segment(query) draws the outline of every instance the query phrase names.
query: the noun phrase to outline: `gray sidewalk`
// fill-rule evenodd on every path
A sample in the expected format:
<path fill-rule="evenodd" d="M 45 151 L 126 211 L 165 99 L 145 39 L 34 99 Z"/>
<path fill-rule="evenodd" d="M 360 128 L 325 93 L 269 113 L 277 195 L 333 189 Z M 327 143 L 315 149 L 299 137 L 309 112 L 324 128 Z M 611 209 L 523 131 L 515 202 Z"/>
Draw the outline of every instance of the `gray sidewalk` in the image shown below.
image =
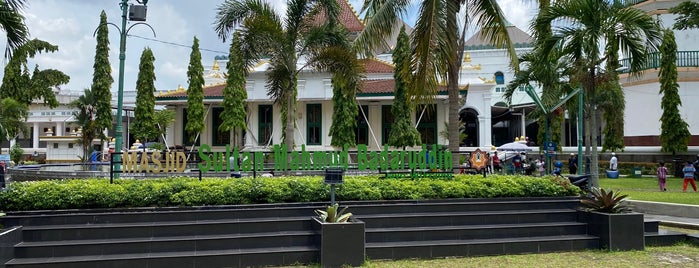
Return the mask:
<path fill-rule="evenodd" d="M 658 202 L 645 201 L 627 200 L 627 201 L 634 211 L 644 213 L 646 219 L 651 219 L 660 220 L 662 225 L 690 229 L 699 230 L 699 206 Z"/>

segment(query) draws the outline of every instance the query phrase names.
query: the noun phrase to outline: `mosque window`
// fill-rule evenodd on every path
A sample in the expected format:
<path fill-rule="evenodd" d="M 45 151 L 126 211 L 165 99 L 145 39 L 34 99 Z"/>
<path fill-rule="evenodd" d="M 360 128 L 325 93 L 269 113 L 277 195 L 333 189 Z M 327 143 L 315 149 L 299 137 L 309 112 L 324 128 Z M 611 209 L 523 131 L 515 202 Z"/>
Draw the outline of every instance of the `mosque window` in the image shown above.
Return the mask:
<path fill-rule="evenodd" d="M 273 105 L 259 105 L 258 110 L 258 118 L 259 122 L 258 127 L 258 145 L 266 145 L 271 144 L 270 140 L 272 136 L 273 124 Z"/>
<path fill-rule="evenodd" d="M 321 104 L 307 104 L 307 145 L 321 145 L 322 143 L 321 134 L 322 136 L 322 108 Z"/>
<path fill-rule="evenodd" d="M 505 84 L 504 75 L 502 72 L 499 71 L 495 73 L 495 78 L 496 84 L 501 85 Z"/>

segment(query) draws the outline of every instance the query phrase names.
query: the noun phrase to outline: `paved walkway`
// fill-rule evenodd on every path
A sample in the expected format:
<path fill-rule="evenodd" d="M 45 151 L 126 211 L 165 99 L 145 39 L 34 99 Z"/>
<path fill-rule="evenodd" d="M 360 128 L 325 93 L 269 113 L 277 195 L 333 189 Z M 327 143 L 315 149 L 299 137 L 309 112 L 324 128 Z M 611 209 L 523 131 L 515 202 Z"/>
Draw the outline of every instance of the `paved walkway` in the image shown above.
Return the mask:
<path fill-rule="evenodd" d="M 672 226 L 681 228 L 699 230 L 699 206 L 695 205 L 688 205 L 668 203 L 645 201 L 627 200 L 634 211 L 640 212 L 645 214 L 645 218 L 650 219 L 660 220 L 662 225 Z"/>

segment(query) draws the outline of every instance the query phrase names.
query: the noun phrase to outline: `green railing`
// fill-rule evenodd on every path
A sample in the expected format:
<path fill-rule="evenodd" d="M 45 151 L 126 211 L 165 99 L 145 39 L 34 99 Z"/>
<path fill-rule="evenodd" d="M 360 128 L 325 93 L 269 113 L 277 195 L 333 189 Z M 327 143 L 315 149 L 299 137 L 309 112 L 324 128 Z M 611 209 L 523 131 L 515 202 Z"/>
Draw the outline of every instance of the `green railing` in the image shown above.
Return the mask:
<path fill-rule="evenodd" d="M 676 63 L 677 67 L 699 67 L 699 51 L 677 51 L 677 61 Z M 659 52 L 655 52 L 648 55 L 648 60 L 644 66 L 642 66 L 642 70 L 655 69 L 660 67 L 660 60 L 661 56 Z M 624 68 L 618 73 L 628 73 L 630 70 L 630 65 L 631 59 L 628 58 L 620 60 L 620 65 Z"/>

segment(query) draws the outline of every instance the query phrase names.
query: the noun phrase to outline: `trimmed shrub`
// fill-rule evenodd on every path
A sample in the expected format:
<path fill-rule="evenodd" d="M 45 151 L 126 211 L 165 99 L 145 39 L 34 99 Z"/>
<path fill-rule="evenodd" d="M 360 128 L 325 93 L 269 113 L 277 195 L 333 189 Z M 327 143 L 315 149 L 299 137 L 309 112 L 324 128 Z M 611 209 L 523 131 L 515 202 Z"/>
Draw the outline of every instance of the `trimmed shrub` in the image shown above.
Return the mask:
<path fill-rule="evenodd" d="M 322 177 L 241 178 L 207 178 L 200 181 L 194 178 L 178 177 L 163 179 L 122 179 L 110 184 L 108 179 L 86 179 L 16 182 L 11 184 L 7 191 L 0 192 L 0 210 L 5 211 L 135 207 L 195 206 L 296 202 L 311 202 L 326 201 L 330 199 L 330 186 L 324 183 Z M 346 176 L 343 184 L 336 186 L 336 198 L 343 201 L 360 200 L 435 199 L 458 198 L 535 197 L 574 196 L 579 194 L 581 190 L 564 179 L 550 177 L 538 178 L 519 176 L 491 176 L 485 179 L 479 175 L 457 175 L 452 179 L 386 179 L 375 176 Z"/>

